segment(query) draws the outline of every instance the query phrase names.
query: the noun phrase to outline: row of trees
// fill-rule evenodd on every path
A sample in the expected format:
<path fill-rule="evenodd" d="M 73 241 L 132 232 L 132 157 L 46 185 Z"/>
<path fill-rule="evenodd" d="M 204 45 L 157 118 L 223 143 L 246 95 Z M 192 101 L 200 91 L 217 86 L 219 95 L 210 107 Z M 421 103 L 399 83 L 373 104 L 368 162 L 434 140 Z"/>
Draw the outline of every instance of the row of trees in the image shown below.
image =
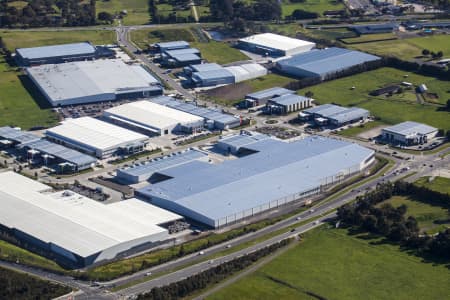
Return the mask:
<path fill-rule="evenodd" d="M 52 299 L 71 292 L 71 288 L 63 286 L 54 282 L 44 281 L 33 276 L 26 274 L 17 272 L 4 268 L 0 268 L 0 299 L 21 299 L 25 300 L 30 299 Z"/>
<path fill-rule="evenodd" d="M 434 52 L 427 49 L 423 49 L 422 52 L 423 55 L 426 56 L 430 55 L 433 59 L 438 59 L 443 57 L 443 51 Z"/>
<path fill-rule="evenodd" d="M 0 11 L 5 12 L 0 15 L 0 27 L 30 27 L 53 26 L 82 26 L 95 25 L 96 19 L 95 0 L 86 1 L 74 0 L 26 0 L 27 4 L 22 8 L 7 4 L 13 1 L 0 1 Z"/>
<path fill-rule="evenodd" d="M 444 259 L 446 260 L 450 259 L 450 230 L 446 230 L 435 236 L 424 235 L 420 235 L 417 221 L 414 217 L 410 216 L 406 218 L 407 207 L 403 205 L 396 208 L 389 204 L 384 204 L 379 207 L 376 205 L 396 195 L 414 196 L 414 199 L 448 208 L 450 213 L 450 195 L 441 193 L 406 182 L 399 181 L 395 183 L 385 183 L 378 185 L 375 190 L 357 198 L 357 201 L 353 204 L 348 204 L 338 209 L 338 218 L 345 224 L 351 226 L 376 234 L 383 236 L 394 242 L 398 242 L 405 247 L 416 250 L 417 253 L 423 255 L 429 255 L 440 260 Z"/>
<path fill-rule="evenodd" d="M 195 275 L 189 277 L 183 280 L 161 287 L 155 287 L 148 293 L 139 295 L 137 299 L 140 300 L 154 300 L 177 299 L 185 297 L 197 290 L 204 289 L 209 285 L 220 281 L 239 271 L 244 269 L 263 257 L 273 253 L 274 251 L 287 245 L 293 240 L 287 239 L 274 244 L 249 254 L 224 263 Z"/>

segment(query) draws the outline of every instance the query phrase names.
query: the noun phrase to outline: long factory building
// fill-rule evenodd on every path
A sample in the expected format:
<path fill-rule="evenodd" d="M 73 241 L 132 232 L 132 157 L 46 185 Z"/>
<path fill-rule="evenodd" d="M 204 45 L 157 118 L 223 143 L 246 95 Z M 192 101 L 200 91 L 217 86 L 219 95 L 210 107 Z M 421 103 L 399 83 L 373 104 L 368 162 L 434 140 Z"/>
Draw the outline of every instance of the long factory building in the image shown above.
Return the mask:
<path fill-rule="evenodd" d="M 143 151 L 148 141 L 148 136 L 90 117 L 84 117 L 75 119 L 67 119 L 59 125 L 49 129 L 45 133 L 48 139 L 57 143 L 100 158 L 105 158 L 117 153 L 126 154 L 130 154 Z"/>
<path fill-rule="evenodd" d="M 313 120 L 317 125 L 323 126 L 321 125 L 342 126 L 348 124 L 366 120 L 369 117 L 370 113 L 369 111 L 358 107 L 346 107 L 340 106 L 333 104 L 326 104 L 307 109 L 299 113 L 299 118 L 305 121 Z"/>
<path fill-rule="evenodd" d="M 280 35 L 271 33 L 262 33 L 243 38 L 238 41 L 238 46 L 242 49 L 264 55 L 266 55 L 275 57 L 288 56 L 306 52 L 314 48 L 315 48 L 316 44 L 312 42 L 301 40 Z"/>
<path fill-rule="evenodd" d="M 206 126 L 210 129 L 215 129 L 222 130 L 236 127 L 240 126 L 241 122 L 240 118 L 238 118 L 232 115 L 224 113 L 220 111 L 208 108 L 196 106 L 196 105 L 175 100 L 176 99 L 166 96 L 162 96 L 149 99 L 149 100 L 155 103 L 159 104 L 197 116 L 204 118 L 206 121 Z"/>
<path fill-rule="evenodd" d="M 192 133 L 199 129 L 203 128 L 204 124 L 204 118 L 146 100 L 144 100 L 121 105 L 107 110 L 102 114 L 112 122 L 132 129 L 137 131 L 141 131 L 147 135 L 160 135 L 160 136 L 178 132 L 188 133 Z"/>
<path fill-rule="evenodd" d="M 159 81 L 148 72 L 140 65 L 131 65 L 125 64 L 121 59 L 102 59 L 91 61 L 79 61 L 57 64 L 51 64 L 26 68 L 26 73 L 42 93 L 52 106 L 60 106 L 71 105 L 128 99 L 144 98 L 151 96 L 161 95 L 163 90 Z"/>
<path fill-rule="evenodd" d="M 328 76 L 355 66 L 365 63 L 375 61 L 381 59 L 379 57 L 362 52 L 339 48 L 331 47 L 333 48 L 320 49 L 322 50 L 316 49 L 303 53 L 298 54 L 288 58 L 279 60 L 276 64 L 277 69 L 281 72 L 292 76 L 301 77 L 319 77 L 324 80 Z"/>
<path fill-rule="evenodd" d="M 382 129 L 382 138 L 386 141 L 392 144 L 408 145 L 414 145 L 426 143 L 438 134 L 438 129 L 434 127 L 424 124 L 411 121 L 407 121 Z"/>
<path fill-rule="evenodd" d="M 119 255 L 131 254 L 137 251 L 146 249 L 170 238 L 166 225 L 182 218 L 181 216 L 136 199 L 130 199 L 107 205 L 98 202 L 71 191 L 54 191 L 48 186 L 13 172 L 9 171 L 0 174 L 0 222 L 2 229 L 13 235 L 19 240 L 46 253 L 50 253 L 59 261 L 79 267 L 83 267 L 98 262 L 115 258 Z"/>
<path fill-rule="evenodd" d="M 240 158 L 228 160 L 217 164 L 195 160 L 158 171 L 159 176 L 166 179 L 137 190 L 136 194 L 144 200 L 214 228 L 225 226 L 299 199 L 318 194 L 326 186 L 339 182 L 348 176 L 362 171 L 374 162 L 374 151 L 355 144 L 328 138 L 314 136 L 290 143 L 278 140 L 262 135 L 241 134 L 221 138 L 217 146 L 227 152 L 248 154 Z"/>

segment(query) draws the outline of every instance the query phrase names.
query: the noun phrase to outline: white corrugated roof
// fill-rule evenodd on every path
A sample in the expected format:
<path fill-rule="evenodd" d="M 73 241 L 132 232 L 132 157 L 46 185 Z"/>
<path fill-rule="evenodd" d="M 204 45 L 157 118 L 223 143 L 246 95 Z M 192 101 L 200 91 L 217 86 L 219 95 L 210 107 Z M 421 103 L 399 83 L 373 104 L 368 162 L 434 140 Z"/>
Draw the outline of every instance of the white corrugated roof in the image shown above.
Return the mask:
<path fill-rule="evenodd" d="M 45 242 L 57 245 L 84 257 L 94 254 L 119 244 L 165 232 L 165 229 L 156 225 L 182 218 L 180 216 L 149 204 L 133 199 L 110 205 L 105 205 L 70 191 L 68 195 L 62 191 L 54 193 L 42 193 L 43 189 L 48 191 L 49 187 L 13 172 L 0 173 L 0 224 L 11 228 L 15 228 Z"/>
<path fill-rule="evenodd" d="M 90 96 L 101 94 L 115 93 L 119 93 L 124 90 L 146 88 L 159 82 L 139 65 L 128 65 L 119 59 L 104 59 L 106 60 L 85 61 L 81 61 L 58 64 L 51 64 L 27 68 L 27 72 L 47 94 L 54 102 L 74 98 Z"/>
<path fill-rule="evenodd" d="M 164 128 L 177 125 L 178 124 L 187 124 L 204 120 L 203 118 L 175 109 L 149 101 L 143 100 L 122 105 L 109 109 L 105 112 L 109 114 L 130 120 L 142 124 L 160 128 Z"/>
<path fill-rule="evenodd" d="M 315 45 L 315 43 L 280 35 L 271 33 L 264 33 L 260 34 L 253 35 L 239 40 L 250 43 L 257 44 L 261 46 L 272 48 L 288 51 L 297 47 L 309 45 Z"/>
<path fill-rule="evenodd" d="M 83 118 L 71 119 L 66 119 L 61 125 L 48 129 L 46 133 L 55 134 L 94 148 L 103 150 L 113 148 L 123 144 L 146 140 L 148 137 L 139 133 L 90 117 L 81 117 Z"/>

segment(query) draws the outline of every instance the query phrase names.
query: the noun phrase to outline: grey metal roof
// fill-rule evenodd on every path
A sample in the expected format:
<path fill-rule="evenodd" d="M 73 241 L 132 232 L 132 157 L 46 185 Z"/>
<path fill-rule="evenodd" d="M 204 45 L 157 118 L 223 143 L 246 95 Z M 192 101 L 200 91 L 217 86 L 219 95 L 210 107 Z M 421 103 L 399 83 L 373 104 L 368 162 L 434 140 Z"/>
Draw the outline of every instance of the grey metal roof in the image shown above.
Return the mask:
<path fill-rule="evenodd" d="M 229 124 L 233 124 L 240 121 L 239 119 L 231 115 L 223 113 L 222 112 L 207 108 L 199 107 L 195 105 L 178 101 L 170 97 L 164 96 L 148 99 L 151 101 L 160 104 L 168 106 L 172 108 L 176 109 L 202 117 L 206 119 L 211 120 L 222 123 L 226 125 Z"/>
<path fill-rule="evenodd" d="M 6 127 L 0 127 L 0 137 L 20 144 L 39 140 L 41 138 L 40 137 L 31 133 L 5 126 Z"/>
<path fill-rule="evenodd" d="M 24 58 L 29 59 L 35 59 L 51 57 L 68 56 L 76 55 L 80 54 L 94 54 L 96 50 L 94 46 L 88 42 L 84 42 L 80 43 L 76 43 L 57 45 L 27 48 L 19 48 L 15 51 Z"/>
<path fill-rule="evenodd" d="M 182 165 L 187 163 L 207 156 L 207 154 L 197 150 L 193 149 L 189 149 L 184 151 L 160 158 L 156 158 L 148 162 L 140 164 L 125 168 L 120 169 L 120 172 L 132 176 L 140 176 L 145 175 L 149 177 L 153 174 L 157 172 L 177 166 Z"/>
<path fill-rule="evenodd" d="M 363 63 L 380 59 L 379 57 L 358 51 L 354 51 L 346 49 L 333 47 L 321 50 L 318 49 L 295 55 L 290 58 L 278 61 L 277 64 L 283 68 L 283 66 L 301 69 L 316 74 L 321 75 L 340 70 Z"/>
<path fill-rule="evenodd" d="M 194 79 L 206 81 L 204 80 L 210 80 L 214 79 L 232 77 L 234 78 L 234 75 L 229 71 L 225 69 L 214 69 L 212 70 L 206 71 L 194 72 L 192 76 Z"/>
<path fill-rule="evenodd" d="M 53 143 L 47 140 L 41 139 L 40 140 L 20 145 L 27 148 L 36 150 L 45 154 L 51 155 L 55 157 L 68 162 L 74 164 L 78 166 L 82 166 L 89 165 L 96 162 L 96 159 L 90 156 L 77 151 L 58 144 Z"/>
<path fill-rule="evenodd" d="M 199 64 L 191 65 L 190 68 L 195 72 L 211 71 L 212 70 L 223 69 L 223 67 L 216 63 L 202 63 L 204 64 Z"/>
<path fill-rule="evenodd" d="M 336 114 L 343 112 L 347 110 L 347 108 L 340 106 L 332 104 L 323 104 L 325 105 L 321 105 L 310 108 L 303 111 L 303 112 L 311 114 L 315 114 L 319 115 L 323 117 L 329 117 Z"/>
<path fill-rule="evenodd" d="M 155 45 L 161 48 L 176 48 L 185 47 L 189 47 L 189 43 L 185 41 L 172 41 L 168 42 L 164 42 L 156 43 Z"/>
<path fill-rule="evenodd" d="M 296 92 L 294 91 L 280 87 L 275 87 L 271 88 L 256 92 L 252 93 L 246 95 L 246 98 L 259 99 L 265 99 L 272 98 L 276 96 L 281 96 L 287 94 L 292 94 Z"/>
<path fill-rule="evenodd" d="M 172 57 L 179 55 L 188 54 L 200 54 L 200 52 L 198 49 L 194 48 L 186 48 L 186 49 L 168 50 L 164 52 L 166 54 Z"/>
<path fill-rule="evenodd" d="M 219 143 L 225 144 L 230 146 L 239 150 L 239 148 L 249 146 L 263 140 L 270 139 L 270 136 L 264 134 L 254 133 L 250 135 L 245 134 L 231 135 L 223 137 L 219 140 Z"/>
<path fill-rule="evenodd" d="M 163 199 L 158 205 L 174 207 L 180 207 L 179 212 L 191 211 L 211 219 L 216 220 L 242 212 L 290 195 L 315 188 L 325 183 L 326 178 L 336 175 L 344 170 L 358 168 L 361 162 L 373 155 L 373 151 L 352 143 L 316 136 L 312 136 L 299 141 L 290 143 L 274 140 L 264 140 L 254 143 L 250 147 L 261 150 L 260 152 L 233 160 L 227 160 L 221 164 L 191 163 L 184 165 L 178 173 L 168 168 L 167 173 L 175 178 L 151 185 L 139 190 L 141 195 Z"/>
<path fill-rule="evenodd" d="M 333 115 L 329 117 L 330 119 L 335 120 L 339 123 L 344 123 L 359 119 L 364 117 L 368 117 L 369 115 L 369 111 L 361 108 L 355 107 L 351 107 L 344 111 Z"/>
<path fill-rule="evenodd" d="M 180 54 L 172 55 L 171 58 L 174 59 L 179 62 L 187 62 L 196 61 L 202 59 L 197 55 L 192 53 L 188 53 L 186 54 Z"/>
<path fill-rule="evenodd" d="M 406 121 L 390 127 L 385 128 L 382 130 L 396 133 L 402 135 L 409 136 L 407 135 L 423 134 L 423 135 L 431 133 L 437 130 L 438 129 L 424 124 L 411 121 Z"/>
<path fill-rule="evenodd" d="M 310 98 L 294 94 L 287 94 L 280 96 L 272 99 L 270 100 L 280 105 L 291 105 L 308 101 Z"/>

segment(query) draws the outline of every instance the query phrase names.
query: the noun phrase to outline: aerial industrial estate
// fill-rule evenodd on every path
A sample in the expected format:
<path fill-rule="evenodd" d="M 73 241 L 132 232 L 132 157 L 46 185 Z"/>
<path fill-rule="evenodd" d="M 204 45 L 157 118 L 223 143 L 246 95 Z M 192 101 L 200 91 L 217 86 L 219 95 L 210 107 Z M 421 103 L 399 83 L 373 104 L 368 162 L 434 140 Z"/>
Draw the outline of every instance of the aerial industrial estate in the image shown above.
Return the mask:
<path fill-rule="evenodd" d="M 278 261 L 279 249 L 290 243 L 286 253 L 307 247 L 310 240 L 327 234 L 344 241 L 357 238 L 359 244 L 384 239 L 410 250 L 421 242 L 430 246 L 437 238 L 445 241 L 415 253 L 419 256 L 445 244 L 449 235 L 448 205 L 440 203 L 450 193 L 450 108 L 448 82 L 448 54 L 429 46 L 412 61 L 364 48 L 366 43 L 411 40 L 416 36 L 434 38 L 450 34 L 447 20 L 438 23 L 391 20 L 372 24 L 356 19 L 355 12 L 396 11 L 395 5 L 350 0 L 345 6 L 361 6 L 359 10 L 352 9 L 348 24 L 332 23 L 347 12 L 343 9 L 322 11 L 326 23 L 297 22 L 294 13 L 286 24 L 254 23 L 252 29 L 241 30 L 236 16 L 227 28 L 203 26 L 197 10 L 200 4 L 195 1 L 188 6 L 197 25 L 127 25 L 128 11 L 115 12 L 111 22 L 95 34 L 111 33 L 112 40 L 90 37 L 89 29 L 71 42 L 42 41 L 16 44 L 13 50 L 1 43 L 6 63 L 17 72 L 22 88 L 37 107 L 33 112 L 21 107 L 21 117 L 10 116 L 0 100 L 0 268 L 23 271 L 70 286 L 72 299 L 136 299 L 184 298 L 200 291 L 201 299 L 235 286 L 231 281 L 218 288 L 215 284 L 238 270 L 235 265 L 250 265 L 269 253 Z M 270 299 L 283 298 L 268 286 L 282 282 L 298 289 L 285 278 L 268 275 L 273 282 L 260 285 Z M 167 23 L 157 12 L 168 6 L 183 10 L 169 2 L 156 1 L 153 17 Z M 38 110 L 54 117 L 46 122 L 22 122 L 35 117 Z M 432 197 L 433 221 L 418 213 L 422 205 L 429 205 Z M 201 288 L 189 283 L 204 276 L 211 280 Z M 307 287 L 308 294 L 327 299 L 317 290 Z M 246 290 L 241 299 L 261 298 Z M 2 243 L 17 251 L 18 255 L 4 251 Z M 284 264 L 292 258 L 282 259 L 280 270 L 290 269 Z M 22 98 L 6 95 L 20 106 Z M 218 9 L 208 1 L 208 11 Z M 71 29 L 57 33 L 71 35 Z M 390 270 L 398 275 L 405 271 Z"/>

